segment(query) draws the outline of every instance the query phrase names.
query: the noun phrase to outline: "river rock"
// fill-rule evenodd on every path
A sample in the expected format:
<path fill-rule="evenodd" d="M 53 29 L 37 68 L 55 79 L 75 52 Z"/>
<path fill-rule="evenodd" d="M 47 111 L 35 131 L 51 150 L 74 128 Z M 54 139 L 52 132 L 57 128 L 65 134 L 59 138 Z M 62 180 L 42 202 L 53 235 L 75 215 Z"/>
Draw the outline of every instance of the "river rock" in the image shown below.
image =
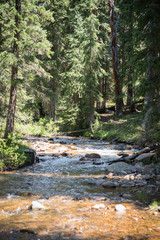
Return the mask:
<path fill-rule="evenodd" d="M 69 155 L 68 153 L 64 152 L 61 154 L 61 156 L 66 157 Z"/>
<path fill-rule="evenodd" d="M 110 165 L 107 167 L 107 171 L 114 173 L 124 174 L 125 173 L 129 173 L 136 172 L 136 168 L 133 166 L 124 162 L 116 162 L 118 163 L 114 163 Z"/>
<path fill-rule="evenodd" d="M 30 206 L 30 209 L 35 210 L 44 210 L 47 208 L 44 206 L 40 203 L 36 201 L 33 201 Z"/>
<path fill-rule="evenodd" d="M 90 159 L 89 159 L 85 157 L 81 157 L 79 160 L 79 161 L 87 163 L 88 162 L 92 162 L 94 160 Z"/>
<path fill-rule="evenodd" d="M 93 161 L 93 165 L 103 165 L 104 163 L 105 162 L 99 161 Z"/>
<path fill-rule="evenodd" d="M 26 165 L 31 165 L 35 163 L 36 163 L 36 151 L 33 149 L 23 149 L 24 154 L 26 155 L 27 159 L 25 162 Z"/>
<path fill-rule="evenodd" d="M 130 155 L 123 152 L 120 152 L 116 155 L 124 157 L 128 157 Z"/>
<path fill-rule="evenodd" d="M 115 207 L 115 211 L 117 211 L 119 213 L 124 213 L 126 211 L 126 207 L 125 206 L 121 204 L 117 204 Z"/>
<path fill-rule="evenodd" d="M 135 158 L 135 161 L 142 161 L 146 163 L 150 161 L 151 159 L 155 159 L 156 161 L 156 154 L 154 153 L 144 153 Z"/>
<path fill-rule="evenodd" d="M 35 234 L 37 234 L 31 229 L 20 229 L 21 234 L 22 233 Z"/>
<path fill-rule="evenodd" d="M 125 144 L 121 143 L 120 143 L 117 148 L 117 150 L 124 150 L 125 148 Z"/>
<path fill-rule="evenodd" d="M 135 164 L 136 172 L 141 173 L 143 172 L 144 166 L 142 162 L 139 162 Z"/>
<path fill-rule="evenodd" d="M 88 158 L 101 158 L 101 156 L 99 154 L 95 153 L 89 153 L 91 154 L 86 154 L 85 157 Z"/>
<path fill-rule="evenodd" d="M 106 181 L 102 183 L 102 186 L 105 188 L 116 188 L 118 185 L 119 184 L 111 181 Z"/>
<path fill-rule="evenodd" d="M 92 208 L 97 210 L 106 208 L 107 207 L 103 204 L 97 204 L 92 207 Z"/>
<path fill-rule="evenodd" d="M 153 163 L 149 165 L 146 165 L 143 170 L 143 173 L 146 174 L 155 174 L 156 172 L 156 167 Z"/>

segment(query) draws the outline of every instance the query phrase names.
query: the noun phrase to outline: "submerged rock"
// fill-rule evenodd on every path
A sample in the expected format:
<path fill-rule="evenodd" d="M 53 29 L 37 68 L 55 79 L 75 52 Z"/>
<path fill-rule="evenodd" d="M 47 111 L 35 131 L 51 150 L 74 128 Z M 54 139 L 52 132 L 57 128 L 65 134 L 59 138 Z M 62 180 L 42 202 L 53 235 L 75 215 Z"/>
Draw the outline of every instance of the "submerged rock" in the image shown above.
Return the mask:
<path fill-rule="evenodd" d="M 103 182 L 102 185 L 104 188 L 115 188 L 120 184 L 110 181 L 105 181 L 107 182 Z"/>
<path fill-rule="evenodd" d="M 88 158 L 101 158 L 101 156 L 99 154 L 95 153 L 89 153 L 91 154 L 86 154 L 85 157 Z"/>
<path fill-rule="evenodd" d="M 113 173 L 121 173 L 119 174 L 129 173 L 136 172 L 136 168 L 133 166 L 124 162 L 116 162 L 118 163 L 114 163 L 108 166 L 106 170 Z"/>
<path fill-rule="evenodd" d="M 37 234 L 31 229 L 20 229 L 21 234 L 22 233 L 35 234 Z"/>
<path fill-rule="evenodd" d="M 78 160 L 85 163 L 92 162 L 94 161 L 91 159 L 89 159 L 84 157 L 82 157 Z"/>

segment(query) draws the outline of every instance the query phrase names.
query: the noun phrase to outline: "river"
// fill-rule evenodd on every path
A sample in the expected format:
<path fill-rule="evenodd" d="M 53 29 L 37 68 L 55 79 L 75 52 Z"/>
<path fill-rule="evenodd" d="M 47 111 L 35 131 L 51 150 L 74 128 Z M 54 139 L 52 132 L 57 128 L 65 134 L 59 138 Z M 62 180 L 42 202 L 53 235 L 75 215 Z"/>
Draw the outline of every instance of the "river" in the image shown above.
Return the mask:
<path fill-rule="evenodd" d="M 106 178 L 112 181 L 120 182 L 124 180 L 122 176 L 115 176 L 106 172 L 106 168 L 109 162 L 120 157 L 117 154 L 121 152 L 131 154 L 136 150 L 132 146 L 121 144 L 113 144 L 100 140 L 94 140 L 62 136 L 53 139 L 41 138 L 28 138 L 31 147 L 35 149 L 40 159 L 39 163 L 20 169 L 16 171 L 0 173 L 0 239 L 11 240 L 25 239 L 29 240 L 62 239 L 93 239 L 138 240 L 142 239 L 151 240 L 156 240 L 160 239 L 159 213 L 155 214 L 153 211 L 149 210 L 148 205 L 153 201 L 158 198 L 154 193 L 147 194 L 142 185 L 141 188 L 133 187 L 124 187 L 124 184 L 114 188 L 104 188 L 102 183 Z M 33 201 L 37 201 L 47 208 L 43 210 L 31 210 L 30 206 Z M 102 158 L 92 159 L 85 159 L 85 154 L 98 153 Z M 115 211 L 116 204 L 122 204 L 125 208 L 124 212 Z"/>

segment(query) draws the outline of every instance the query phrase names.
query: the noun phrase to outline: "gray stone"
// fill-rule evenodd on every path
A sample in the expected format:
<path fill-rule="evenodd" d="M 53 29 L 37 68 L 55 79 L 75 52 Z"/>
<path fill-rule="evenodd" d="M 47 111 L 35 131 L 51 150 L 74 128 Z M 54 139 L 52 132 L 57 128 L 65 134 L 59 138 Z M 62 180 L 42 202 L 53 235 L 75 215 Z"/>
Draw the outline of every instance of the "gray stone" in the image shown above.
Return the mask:
<path fill-rule="evenodd" d="M 120 184 L 110 181 L 105 181 L 107 182 L 103 182 L 102 185 L 104 188 L 115 188 Z"/>
<path fill-rule="evenodd" d="M 157 174 L 156 179 L 160 181 L 160 175 L 158 175 Z"/>
<path fill-rule="evenodd" d="M 128 194 L 125 193 L 121 196 L 125 198 L 129 198 L 130 200 L 131 196 L 132 195 Z"/>
<path fill-rule="evenodd" d="M 136 168 L 133 166 L 124 162 L 116 162 L 118 163 L 114 163 L 107 167 L 107 170 L 110 172 L 123 174 L 128 173 L 136 172 Z"/>
<path fill-rule="evenodd" d="M 36 163 L 36 151 L 33 149 L 23 149 L 23 151 L 25 154 L 27 158 L 26 162 L 25 160 L 26 165 L 31 165 L 35 163 Z"/>
<path fill-rule="evenodd" d="M 152 175 L 148 174 L 144 175 L 142 177 L 143 180 L 150 180 L 152 177 Z"/>
<path fill-rule="evenodd" d="M 124 150 L 125 148 L 125 144 L 122 143 L 118 145 L 117 149 L 120 150 Z"/>
<path fill-rule="evenodd" d="M 144 166 L 142 162 L 138 162 L 137 164 L 136 162 L 135 169 L 136 167 L 136 172 L 141 173 L 143 172 Z"/>
<path fill-rule="evenodd" d="M 145 153 L 143 154 L 142 154 L 135 158 L 135 161 L 142 161 L 147 162 L 153 158 L 156 158 L 155 153 Z"/>
<path fill-rule="evenodd" d="M 146 165 L 143 170 L 144 174 L 152 174 L 156 173 L 156 166 L 153 164 L 149 164 L 151 165 Z"/>

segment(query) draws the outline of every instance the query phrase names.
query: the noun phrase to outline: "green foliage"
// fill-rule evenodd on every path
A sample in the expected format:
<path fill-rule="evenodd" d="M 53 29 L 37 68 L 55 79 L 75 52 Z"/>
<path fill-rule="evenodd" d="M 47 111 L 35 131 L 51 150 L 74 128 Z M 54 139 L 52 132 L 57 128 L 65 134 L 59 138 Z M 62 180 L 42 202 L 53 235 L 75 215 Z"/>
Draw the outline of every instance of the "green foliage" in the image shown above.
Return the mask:
<path fill-rule="evenodd" d="M 25 154 L 23 153 L 21 149 L 21 145 L 17 142 L 18 135 L 13 136 L 9 134 L 8 139 L 4 139 L 0 141 L 0 165 L 1 171 L 3 170 L 10 169 L 14 169 L 22 166 L 25 164 L 26 158 Z"/>
<path fill-rule="evenodd" d="M 107 123 L 103 124 L 100 121 L 100 129 L 94 133 L 96 134 L 92 135 L 97 138 L 105 139 L 110 140 L 124 141 L 127 139 L 134 139 L 132 140 L 136 143 L 137 141 L 144 132 L 142 128 L 140 127 L 142 119 L 142 116 L 139 114 L 130 114 L 128 115 L 124 115 L 124 116 L 119 118 L 113 115 Z M 86 136 L 87 136 L 86 132 L 85 135 Z"/>
<path fill-rule="evenodd" d="M 150 209 L 155 211 L 156 210 L 157 210 L 160 205 L 160 202 L 156 201 L 153 202 L 153 203 L 149 205 L 149 207 Z"/>
<path fill-rule="evenodd" d="M 25 123 L 24 121 L 22 122 L 16 123 L 15 130 L 16 131 L 20 133 L 22 132 L 22 128 L 23 129 L 23 133 L 24 135 L 39 136 L 48 136 L 48 137 L 52 135 L 57 133 L 59 129 L 58 125 L 52 119 L 46 118 L 39 118 L 41 119 L 37 122 L 33 121 L 33 119 L 30 120 Z"/>

